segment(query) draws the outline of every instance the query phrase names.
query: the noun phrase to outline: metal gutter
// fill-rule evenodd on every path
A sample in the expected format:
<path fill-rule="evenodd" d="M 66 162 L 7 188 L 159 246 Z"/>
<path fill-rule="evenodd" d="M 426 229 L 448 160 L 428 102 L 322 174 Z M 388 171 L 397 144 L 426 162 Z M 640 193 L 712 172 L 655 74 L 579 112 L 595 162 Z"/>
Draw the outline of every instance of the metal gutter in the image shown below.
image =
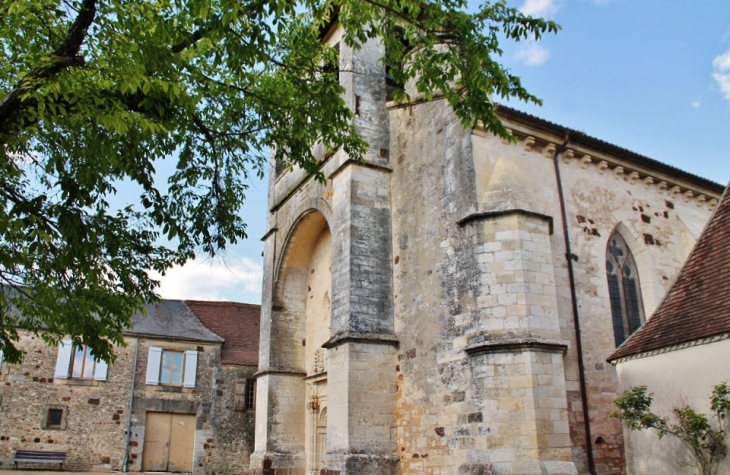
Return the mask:
<path fill-rule="evenodd" d="M 584 423 L 586 450 L 588 468 L 591 475 L 596 475 L 595 462 L 593 456 L 593 446 L 590 428 L 590 422 L 585 373 L 579 317 L 572 254 L 562 181 L 560 172 L 558 156 L 565 151 L 572 135 L 570 130 L 564 130 L 565 140 L 554 152 L 553 159 L 558 193 L 559 197 L 565 245 L 573 318 L 576 337 L 576 348 L 579 371 L 579 380 Z"/>
<path fill-rule="evenodd" d="M 136 380 L 136 375 L 140 342 L 140 337 L 137 335 L 132 377 L 128 414 L 127 429 L 125 448 L 125 455 L 123 461 L 123 466 L 122 468 L 123 472 L 127 472 L 127 466 L 129 458 L 129 452 L 131 433 L 132 413 L 134 396 L 134 392 Z"/>

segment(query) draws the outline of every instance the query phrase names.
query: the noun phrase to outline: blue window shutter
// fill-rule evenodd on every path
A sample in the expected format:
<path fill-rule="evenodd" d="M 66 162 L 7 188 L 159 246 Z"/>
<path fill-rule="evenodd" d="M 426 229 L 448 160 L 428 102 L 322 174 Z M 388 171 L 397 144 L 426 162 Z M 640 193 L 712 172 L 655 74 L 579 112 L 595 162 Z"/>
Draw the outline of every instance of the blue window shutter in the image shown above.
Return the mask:
<path fill-rule="evenodd" d="M 70 340 L 64 340 L 59 344 L 57 362 L 55 372 L 55 378 L 62 379 L 68 379 L 70 367 L 73 345 Z"/>
<path fill-rule="evenodd" d="M 158 385 L 159 383 L 160 366 L 161 362 L 162 348 L 158 347 L 150 347 L 149 352 L 147 364 L 146 384 L 151 385 Z"/>
<path fill-rule="evenodd" d="M 108 364 L 105 360 L 100 360 L 95 362 L 94 380 L 103 381 L 107 381 L 108 369 Z"/>
<path fill-rule="evenodd" d="M 194 350 L 186 350 L 185 355 L 185 361 L 184 378 L 183 387 L 194 388 L 196 384 L 196 376 L 197 366 L 198 352 Z"/>

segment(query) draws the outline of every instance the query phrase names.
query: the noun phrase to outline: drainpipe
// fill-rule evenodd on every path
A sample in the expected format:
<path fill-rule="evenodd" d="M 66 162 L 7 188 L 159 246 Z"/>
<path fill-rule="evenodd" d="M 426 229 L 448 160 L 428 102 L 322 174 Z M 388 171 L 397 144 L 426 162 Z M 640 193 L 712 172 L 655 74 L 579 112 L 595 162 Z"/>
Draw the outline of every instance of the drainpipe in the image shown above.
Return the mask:
<path fill-rule="evenodd" d="M 588 467 L 591 475 L 596 475 L 595 464 L 593 457 L 593 446 L 590 428 L 590 423 L 586 384 L 585 379 L 585 369 L 583 357 L 582 342 L 576 292 L 572 253 L 568 229 L 568 223 L 559 164 L 558 156 L 564 152 L 570 139 L 570 132 L 565 130 L 565 140 L 555 151 L 553 158 L 555 172 L 559 197 L 567 263 L 574 325 L 576 336 L 576 348 L 578 360 L 579 374 L 579 379 L 582 408 L 584 416 L 584 428 Z"/>
<path fill-rule="evenodd" d="M 133 366 L 132 379 L 130 391 L 130 396 L 128 413 L 127 430 L 125 449 L 125 455 L 123 461 L 123 472 L 127 472 L 127 466 L 129 458 L 129 452 L 131 432 L 132 412 L 136 379 L 136 374 L 140 341 L 140 337 L 137 335 L 134 361 Z"/>

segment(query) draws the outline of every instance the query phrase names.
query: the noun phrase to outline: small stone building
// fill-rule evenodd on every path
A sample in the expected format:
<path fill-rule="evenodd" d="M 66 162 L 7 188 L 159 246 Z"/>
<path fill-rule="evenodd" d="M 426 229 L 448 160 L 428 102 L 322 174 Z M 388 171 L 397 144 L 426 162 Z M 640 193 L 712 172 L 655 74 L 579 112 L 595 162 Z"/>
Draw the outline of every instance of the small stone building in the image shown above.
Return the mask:
<path fill-rule="evenodd" d="M 0 409 L 0 467 L 11 467 L 15 449 L 67 451 L 66 468 L 73 470 L 109 470 L 191 472 L 197 474 L 229 472 L 246 473 L 253 444 L 255 381 L 253 377 L 257 363 L 260 306 L 226 302 L 164 301 L 146 307 L 146 315 L 134 315 L 131 328 L 125 334 L 126 347 L 117 349 L 115 363 L 96 362 L 86 347 L 73 347 L 68 341 L 52 349 L 36 336 L 23 332 L 17 346 L 26 354 L 22 365 L 0 364 Z"/>
<path fill-rule="evenodd" d="M 340 51 L 340 77 L 345 101 L 355 111 L 354 124 L 370 147 L 363 161 L 355 161 L 342 150 L 315 150 L 327 183 L 321 183 L 297 168 L 288 170 L 273 163 L 270 175 L 257 399 L 256 446 L 251 459 L 253 474 L 379 474 L 626 474 L 621 423 L 608 417 L 620 390 L 617 372 L 605 359 L 652 314 L 680 269 L 722 193 L 722 186 L 585 134 L 503 106 L 497 106 L 498 115 L 517 140 L 506 142 L 479 128 L 465 129 L 444 101 L 389 102 L 383 45 L 374 39 L 355 51 L 342 42 L 342 28 L 335 23 L 322 39 Z"/>
<path fill-rule="evenodd" d="M 730 235 L 730 192 L 726 189 L 725 194 L 671 288 L 649 321 L 610 356 L 609 360 L 616 368 L 622 390 L 635 386 L 646 386 L 654 396 L 652 411 L 663 417 L 671 417 L 673 408 L 690 405 L 697 411 L 709 414 L 709 397 L 715 384 L 730 381 Z M 697 473 L 687 453 L 687 448 L 676 438 L 668 435 L 659 441 L 654 431 L 625 431 L 627 467 L 631 475 L 649 475 L 669 473 L 680 475 Z M 716 473 L 721 474 L 730 473 L 730 459 L 725 458 Z"/>

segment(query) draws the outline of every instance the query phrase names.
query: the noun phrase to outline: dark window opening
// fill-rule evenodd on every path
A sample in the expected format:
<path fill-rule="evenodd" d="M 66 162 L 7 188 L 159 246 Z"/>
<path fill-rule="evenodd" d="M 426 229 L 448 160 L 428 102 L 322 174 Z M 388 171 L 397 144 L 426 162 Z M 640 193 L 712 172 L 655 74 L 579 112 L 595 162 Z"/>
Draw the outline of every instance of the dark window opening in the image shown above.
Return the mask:
<path fill-rule="evenodd" d="M 406 39 L 405 30 L 401 27 L 396 27 L 394 33 L 397 42 L 393 44 L 394 48 L 393 50 L 389 50 L 389 52 L 395 51 L 395 54 L 400 56 L 399 60 L 403 61 L 404 59 L 412 49 L 411 43 Z M 393 69 L 390 64 L 385 64 L 385 79 L 387 100 L 392 100 L 394 91 L 403 90 L 405 86 L 402 80 L 394 78 Z M 386 58 L 391 61 L 394 60 L 386 54 Z"/>
<path fill-rule="evenodd" d="M 46 426 L 49 428 L 60 428 L 62 424 L 63 420 L 63 409 L 48 409 L 47 422 Z"/>
<path fill-rule="evenodd" d="M 256 382 L 253 378 L 246 380 L 245 399 L 245 410 L 251 410 L 255 409 L 255 404 Z"/>
<path fill-rule="evenodd" d="M 340 79 L 340 66 L 339 62 L 340 54 L 340 41 L 332 47 L 335 51 L 335 58 L 328 61 L 324 64 L 323 69 L 325 74 L 330 74 L 335 75 L 339 83 Z"/>
<path fill-rule="evenodd" d="M 606 262 L 606 268 L 615 344 L 617 348 L 632 334 L 642 326 L 645 321 L 639 279 L 636 264 L 630 249 L 620 234 L 616 232 L 609 239 Z"/>

